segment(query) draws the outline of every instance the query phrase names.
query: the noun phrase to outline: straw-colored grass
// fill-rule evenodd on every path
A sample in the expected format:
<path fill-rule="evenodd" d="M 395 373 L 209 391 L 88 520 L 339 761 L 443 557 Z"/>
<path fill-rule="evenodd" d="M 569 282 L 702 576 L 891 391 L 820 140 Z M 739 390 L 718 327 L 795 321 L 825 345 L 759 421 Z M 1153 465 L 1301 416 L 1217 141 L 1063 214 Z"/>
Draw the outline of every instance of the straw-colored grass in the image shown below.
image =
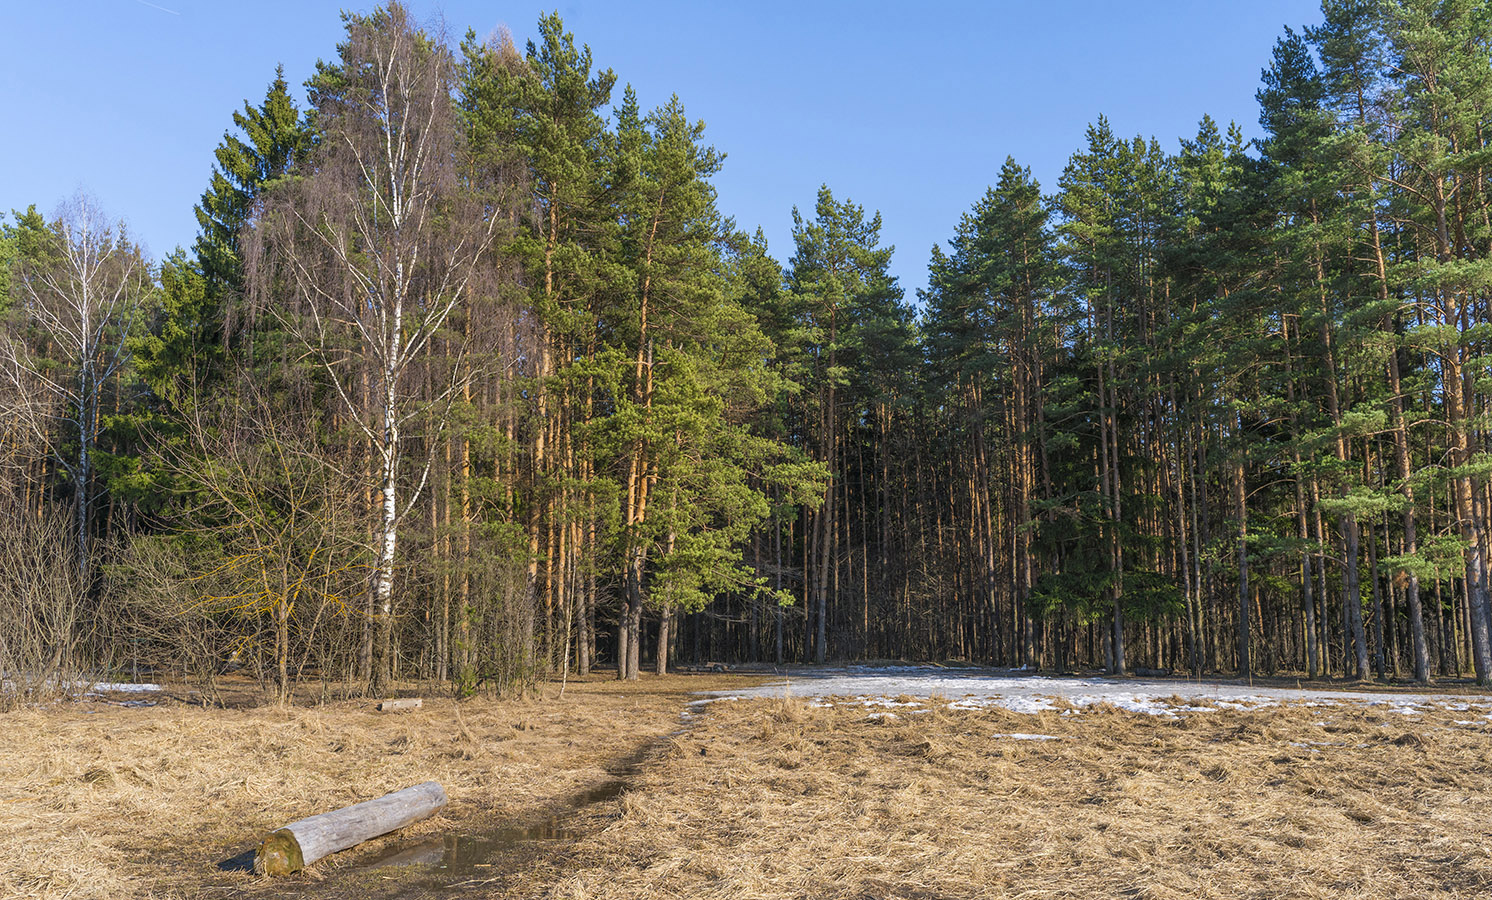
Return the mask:
<path fill-rule="evenodd" d="M 1492 895 L 1492 726 L 1483 713 L 1429 713 L 1417 716 L 1342 707 L 1197 712 L 1172 720 L 1102 708 L 1030 716 L 998 710 L 952 711 L 933 703 L 920 715 L 897 708 L 894 718 L 853 703 L 825 709 L 793 701 L 721 703 L 625 796 L 621 817 L 579 845 L 565 875 L 546 892 L 550 898 L 865 898 L 1333 898 L 1482 897 Z M 1010 737 L 1031 732 L 1060 738 L 1039 742 Z"/>
<path fill-rule="evenodd" d="M 407 829 L 406 836 L 492 827 L 492 823 L 533 816 L 613 777 L 610 771 L 645 745 L 677 729 L 690 690 L 741 685 L 743 678 L 718 677 L 645 680 L 640 687 L 598 679 L 568 686 L 564 701 L 554 699 L 558 686 L 548 687 L 549 700 L 499 702 L 479 699 L 462 704 L 428 697 L 420 711 L 381 715 L 370 702 L 348 702 L 308 708 L 205 709 L 180 705 L 130 709 L 104 704 L 67 704 L 0 715 L 0 898 L 43 900 L 224 895 L 220 891 L 257 893 L 298 892 L 348 863 L 337 856 L 276 887 L 226 862 L 252 848 L 271 829 L 303 816 L 337 808 L 431 779 L 441 782 L 451 801 L 444 815 Z"/>
<path fill-rule="evenodd" d="M 0 897 L 513 897 L 585 900 L 608 898 L 821 898 L 851 900 L 962 898 L 1466 898 L 1492 895 L 1492 724 L 1484 712 L 1428 711 L 1416 717 L 1351 705 L 1192 712 L 1168 720 L 1101 707 L 1026 715 L 997 710 L 949 710 L 945 702 L 883 708 L 783 700 L 716 702 L 700 709 L 682 734 L 679 716 L 692 690 L 741 684 L 728 678 L 669 677 L 625 686 L 600 681 L 570 686 L 565 701 L 469 702 L 428 701 L 420 712 L 383 716 L 358 703 L 283 710 L 125 709 L 101 706 L 22 711 L 0 717 Z M 579 840 L 546 842 L 446 888 L 419 876 L 353 869 L 378 846 L 331 858 L 305 875 L 273 881 L 219 868 L 277 825 L 434 777 L 446 786 L 452 807 L 400 838 L 484 830 L 553 813 L 577 793 L 610 780 L 623 760 L 653 746 L 621 798 L 576 812 Z"/>

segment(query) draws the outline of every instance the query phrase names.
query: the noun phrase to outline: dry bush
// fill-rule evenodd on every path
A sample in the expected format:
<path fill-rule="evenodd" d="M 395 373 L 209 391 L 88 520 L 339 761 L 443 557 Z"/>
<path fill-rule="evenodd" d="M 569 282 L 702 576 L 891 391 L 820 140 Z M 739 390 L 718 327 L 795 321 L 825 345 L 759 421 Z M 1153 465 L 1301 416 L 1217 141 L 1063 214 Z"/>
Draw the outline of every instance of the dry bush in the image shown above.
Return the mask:
<path fill-rule="evenodd" d="M 255 372 L 237 368 L 231 400 L 198 403 L 184 422 L 180 442 L 162 442 L 154 464 L 168 490 L 156 515 L 170 533 L 127 536 L 107 572 L 108 622 L 116 628 L 115 646 L 141 647 L 147 659 L 199 686 L 207 698 L 216 699 L 218 677 L 226 668 L 242 666 L 273 687 L 275 699 L 286 703 L 302 681 L 311 676 L 350 681 L 368 581 L 365 522 L 359 519 L 356 489 L 339 442 L 322 434 L 323 424 L 307 408 L 293 409 L 276 390 L 255 382 Z"/>
<path fill-rule="evenodd" d="M 68 517 L 51 513 L 38 515 L 17 510 L 0 510 L 0 710 L 65 694 L 75 686 L 84 667 L 84 637 L 81 624 L 86 589 L 76 565 Z"/>
<path fill-rule="evenodd" d="M 204 702 L 220 702 L 219 679 L 226 662 L 245 639 L 237 620 L 204 600 L 196 587 L 194 566 L 178 542 L 153 536 L 137 536 L 129 541 L 106 571 L 107 620 L 118 632 L 114 643 L 140 648 L 159 669 L 199 689 Z"/>

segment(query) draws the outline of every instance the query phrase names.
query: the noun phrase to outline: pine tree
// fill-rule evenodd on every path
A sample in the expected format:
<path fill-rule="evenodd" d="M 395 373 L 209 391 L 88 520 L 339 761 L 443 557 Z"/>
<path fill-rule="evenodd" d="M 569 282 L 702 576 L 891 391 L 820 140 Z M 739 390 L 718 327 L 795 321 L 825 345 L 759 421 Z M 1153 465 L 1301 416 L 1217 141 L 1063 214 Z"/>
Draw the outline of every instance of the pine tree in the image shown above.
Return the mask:
<path fill-rule="evenodd" d="M 520 165 L 525 214 L 506 253 L 521 261 L 530 302 L 542 325 L 535 361 L 532 416 L 527 427 L 532 462 L 525 499 L 529 547 L 529 585 L 544 616 L 546 665 L 554 665 L 565 641 L 557 637 L 557 619 L 573 620 L 578 606 L 581 631 L 590 636 L 594 598 L 579 578 L 581 553 L 595 554 L 600 519 L 592 511 L 603 488 L 593 467 L 594 450 L 586 443 L 595 406 L 595 373 L 592 361 L 598 349 L 597 325 L 605 295 L 618 291 L 621 273 L 613 264 L 616 235 L 614 143 L 599 112 L 609 103 L 616 76 L 609 70 L 594 71 L 590 48 L 578 47 L 557 14 L 541 17 L 538 42 L 530 42 L 521 61 L 510 44 L 478 45 L 471 34 L 463 45 L 465 72 L 461 103 L 466 135 L 484 168 Z M 589 666 L 589 642 L 585 642 L 580 659 Z"/>
<path fill-rule="evenodd" d="M 1054 308 L 1055 254 L 1046 205 L 1029 171 L 1007 157 L 998 182 L 963 220 L 952 243 L 953 257 L 935 256 L 925 331 L 941 390 L 960 398 L 978 489 L 975 497 L 980 513 L 971 524 L 983 570 L 984 590 L 992 610 L 1000 608 L 1000 583 L 1013 585 L 1009 609 L 998 612 L 1010 637 L 1009 661 L 1016 664 L 1038 665 L 1032 612 L 1033 586 L 1038 576 L 1034 545 L 1040 541 L 1034 508 L 1050 499 L 1047 442 L 1043 412 L 1049 399 L 1047 380 L 1062 352 L 1058 342 L 1064 310 Z M 1009 536 L 1015 548 L 1007 553 L 997 531 Z M 1039 483 L 1049 488 L 1038 498 Z"/>
<path fill-rule="evenodd" d="M 1486 550 L 1488 513 L 1485 492 L 1489 460 L 1477 437 L 1484 411 L 1476 328 L 1484 321 L 1488 288 L 1488 200 L 1484 169 L 1487 147 L 1484 125 L 1492 111 L 1492 13 L 1478 3 L 1395 0 L 1383 6 L 1390 72 L 1403 99 L 1403 118 L 1393 147 L 1404 168 L 1397 182 L 1403 186 L 1413 257 L 1407 288 L 1419 296 L 1435 326 L 1420 333 L 1426 350 L 1438 357 L 1447 434 L 1454 516 L 1464 545 L 1464 576 L 1469 600 L 1474 663 L 1479 683 L 1492 683 L 1492 602 L 1489 598 Z"/>
<path fill-rule="evenodd" d="M 216 161 L 208 187 L 194 211 L 201 230 L 193 247 L 201 272 L 214 296 L 235 295 L 243 291 L 244 279 L 240 233 L 251 217 L 255 200 L 276 181 L 290 175 L 314 145 L 314 134 L 291 96 L 281 65 L 258 108 L 245 102 L 243 111 L 233 113 L 234 126 L 243 136 L 228 131 L 214 153 Z"/>
<path fill-rule="evenodd" d="M 802 344 L 806 359 L 805 386 L 812 392 L 804 413 L 807 434 L 812 435 L 813 457 L 827 468 L 829 478 L 822 503 L 814 520 L 808 549 L 812 582 L 809 615 L 814 629 L 804 648 L 815 662 L 824 662 L 828 657 L 829 621 L 836 591 L 838 560 L 846 526 L 836 494 L 845 471 L 845 389 L 853 384 L 848 354 L 867 329 L 885 324 L 894 332 L 906 326 L 896 308 L 903 294 L 888 270 L 893 248 L 879 246 L 880 214 L 866 219 L 863 208 L 850 201 L 837 202 L 827 185 L 820 188 L 812 221 L 793 210 L 795 252 L 789 264 L 788 285 L 794 296 L 804 330 Z"/>

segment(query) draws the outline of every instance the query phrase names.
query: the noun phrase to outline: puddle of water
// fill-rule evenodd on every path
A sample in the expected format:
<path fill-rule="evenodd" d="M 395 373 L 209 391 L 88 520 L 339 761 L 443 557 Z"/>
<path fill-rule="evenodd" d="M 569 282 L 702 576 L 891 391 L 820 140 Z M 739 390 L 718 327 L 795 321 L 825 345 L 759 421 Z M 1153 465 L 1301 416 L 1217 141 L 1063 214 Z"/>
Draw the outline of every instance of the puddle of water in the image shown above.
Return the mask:
<path fill-rule="evenodd" d="M 441 875 L 472 875 L 498 868 L 494 861 L 537 842 L 576 840 L 584 834 L 570 825 L 574 814 L 589 806 L 615 799 L 625 790 L 626 782 L 620 779 L 607 782 L 571 798 L 564 812 L 534 824 L 504 827 L 478 834 L 447 834 L 412 845 L 404 844 L 391 846 L 362 865 L 367 868 L 423 866 Z"/>
<path fill-rule="evenodd" d="M 627 781 L 618 778 L 586 791 L 577 796 L 571 803 L 576 809 L 616 799 L 623 793 L 627 786 Z"/>
<path fill-rule="evenodd" d="M 493 881 L 503 873 L 539 854 L 557 849 L 552 842 L 576 841 L 591 832 L 577 822 L 580 813 L 592 806 L 614 800 L 625 792 L 645 761 L 667 742 L 668 738 L 660 737 L 645 743 L 628 756 L 607 767 L 612 779 L 571 796 L 551 808 L 547 818 L 522 825 L 512 825 L 470 834 L 445 834 L 416 844 L 397 843 L 359 865 L 360 869 L 401 867 L 412 876 L 439 890 Z"/>

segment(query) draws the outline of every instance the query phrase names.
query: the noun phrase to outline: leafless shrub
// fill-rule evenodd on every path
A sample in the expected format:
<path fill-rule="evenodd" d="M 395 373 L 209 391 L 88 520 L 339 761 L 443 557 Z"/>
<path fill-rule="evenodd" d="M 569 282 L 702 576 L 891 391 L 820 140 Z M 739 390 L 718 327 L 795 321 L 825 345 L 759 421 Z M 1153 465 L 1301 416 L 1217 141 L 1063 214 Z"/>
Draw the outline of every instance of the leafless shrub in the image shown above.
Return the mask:
<path fill-rule="evenodd" d="M 166 515 L 173 527 L 170 536 L 137 538 L 112 574 L 116 616 L 211 696 L 217 695 L 217 675 L 229 665 L 248 666 L 273 685 L 276 700 L 286 703 L 310 666 L 327 675 L 330 661 L 346 648 L 347 621 L 359 621 L 358 599 L 366 585 L 368 568 L 362 546 L 367 525 L 355 513 L 356 483 L 337 463 L 338 442 L 325 439 L 313 414 L 290 408 L 242 377 L 230 408 L 200 405 L 187 424 L 185 441 L 163 450 L 162 465 L 177 489 Z"/>
<path fill-rule="evenodd" d="M 73 561 L 72 537 L 67 517 L 50 512 L 39 515 L 12 507 L 0 511 L 0 710 L 65 694 L 77 685 L 85 665 L 84 640 L 79 620 L 87 587 Z"/>
<path fill-rule="evenodd" d="M 130 541 L 107 572 L 105 597 L 109 610 L 108 620 L 120 634 L 119 645 L 127 642 L 142 650 L 160 667 L 200 689 L 205 703 L 220 700 L 218 678 L 242 638 L 242 630 L 230 617 L 223 616 L 196 591 L 191 553 L 181 543 L 157 536 L 139 536 Z"/>

